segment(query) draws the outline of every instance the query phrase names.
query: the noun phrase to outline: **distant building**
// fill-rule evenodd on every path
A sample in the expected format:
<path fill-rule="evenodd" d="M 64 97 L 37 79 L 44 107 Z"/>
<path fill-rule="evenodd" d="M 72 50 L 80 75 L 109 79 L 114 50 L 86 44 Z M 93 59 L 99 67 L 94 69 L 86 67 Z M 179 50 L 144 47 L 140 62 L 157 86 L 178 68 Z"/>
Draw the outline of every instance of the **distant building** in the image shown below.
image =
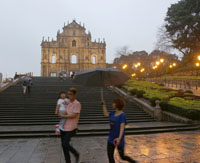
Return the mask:
<path fill-rule="evenodd" d="M 86 33 L 86 29 L 85 29 L 84 25 L 79 24 L 74 20 L 73 22 L 63 27 L 63 32 L 57 31 L 57 41 L 51 40 L 45 40 L 43 39 L 41 45 L 42 49 L 41 53 L 41 76 L 59 76 L 59 71 L 66 70 L 68 76 L 73 72 L 77 72 L 85 70 L 93 69 L 97 67 L 106 67 L 106 45 L 105 40 L 101 41 L 100 40 L 92 42 L 91 34 L 90 32 Z"/>

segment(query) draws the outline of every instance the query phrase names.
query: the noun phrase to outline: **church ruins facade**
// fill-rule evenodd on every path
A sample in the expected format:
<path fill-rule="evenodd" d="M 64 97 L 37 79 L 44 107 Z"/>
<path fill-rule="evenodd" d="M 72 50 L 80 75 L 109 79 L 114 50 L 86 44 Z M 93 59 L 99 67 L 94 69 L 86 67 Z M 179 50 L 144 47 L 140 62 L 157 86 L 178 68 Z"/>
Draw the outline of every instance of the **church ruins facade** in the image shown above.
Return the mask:
<path fill-rule="evenodd" d="M 73 20 L 72 23 L 68 23 L 68 25 L 64 25 L 62 32 L 58 31 L 57 34 L 57 40 L 45 40 L 43 39 L 41 45 L 41 76 L 50 77 L 59 76 L 59 72 L 65 70 L 68 77 L 73 72 L 80 72 L 80 71 L 93 69 L 97 67 L 101 67 L 106 68 L 106 45 L 105 40 L 101 41 L 98 38 L 98 41 L 92 41 L 91 32 L 86 32 L 86 28 L 82 25 Z"/>

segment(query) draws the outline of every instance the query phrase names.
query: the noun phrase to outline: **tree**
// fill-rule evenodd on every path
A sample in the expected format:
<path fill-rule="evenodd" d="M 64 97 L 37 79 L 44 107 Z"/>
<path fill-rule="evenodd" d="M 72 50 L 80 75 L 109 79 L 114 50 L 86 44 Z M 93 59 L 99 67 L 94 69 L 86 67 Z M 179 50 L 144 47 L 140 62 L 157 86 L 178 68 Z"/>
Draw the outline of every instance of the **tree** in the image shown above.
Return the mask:
<path fill-rule="evenodd" d="M 117 50 L 115 54 L 115 56 L 119 57 L 124 55 L 125 56 L 129 55 L 131 52 L 131 51 L 128 46 L 124 46 L 118 49 Z"/>
<path fill-rule="evenodd" d="M 172 5 L 171 6 L 168 10 L 167 15 L 165 19 L 166 24 L 165 25 L 166 33 L 169 37 L 171 41 L 173 47 L 177 49 L 184 55 L 183 60 L 187 58 L 187 61 L 191 61 L 193 56 L 200 52 L 200 0 L 182 0 L 177 3 Z"/>
<path fill-rule="evenodd" d="M 174 49 L 174 48 L 169 35 L 166 30 L 165 25 L 163 25 L 163 26 L 159 28 L 157 35 L 158 40 L 157 41 L 155 49 L 159 51 L 163 51 L 169 53 Z"/>
<path fill-rule="evenodd" d="M 170 69 L 169 66 L 174 63 L 176 63 L 178 66 L 180 63 L 179 59 L 178 61 L 178 57 L 177 55 L 165 52 L 164 51 L 154 50 L 154 52 L 153 50 L 149 56 L 149 59 L 152 65 L 155 66 L 155 62 L 160 60 L 161 58 L 164 59 L 164 63 L 160 64 L 158 67 L 158 69 L 154 70 L 153 70 L 151 66 L 151 71 L 149 72 L 150 76 L 154 76 L 156 74 L 158 76 L 164 75 L 164 74 L 168 73 Z"/>

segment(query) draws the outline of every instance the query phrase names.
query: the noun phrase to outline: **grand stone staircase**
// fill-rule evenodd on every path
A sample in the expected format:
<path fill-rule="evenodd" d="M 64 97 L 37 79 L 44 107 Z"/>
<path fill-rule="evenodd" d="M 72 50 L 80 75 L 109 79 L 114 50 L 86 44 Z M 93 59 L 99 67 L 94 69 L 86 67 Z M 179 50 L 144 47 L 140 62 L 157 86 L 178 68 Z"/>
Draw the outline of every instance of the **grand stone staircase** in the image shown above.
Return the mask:
<path fill-rule="evenodd" d="M 22 93 L 22 89 L 21 82 L 14 86 L 12 86 L 0 94 L 0 138 L 44 137 L 55 137 L 55 126 L 60 119 L 54 114 L 59 91 L 67 91 L 69 88 L 74 87 L 78 89 L 78 94 L 77 99 L 82 103 L 82 109 L 79 124 L 79 132 L 76 136 L 86 136 L 107 135 L 109 128 L 108 123 L 108 119 L 103 116 L 102 108 L 100 104 L 101 97 L 100 88 L 86 87 L 74 84 L 70 78 L 64 81 L 60 81 L 59 78 L 53 77 L 33 77 L 33 87 L 30 95 L 24 96 Z M 198 126 L 189 125 L 173 123 L 158 123 L 154 121 L 154 119 L 133 103 L 127 103 L 125 111 L 129 125 L 127 128 L 127 134 L 139 134 L 163 132 L 176 131 L 181 131 L 198 129 Z M 107 88 L 104 88 L 104 97 L 109 110 L 111 110 L 111 104 L 113 100 L 119 96 L 111 91 Z"/>

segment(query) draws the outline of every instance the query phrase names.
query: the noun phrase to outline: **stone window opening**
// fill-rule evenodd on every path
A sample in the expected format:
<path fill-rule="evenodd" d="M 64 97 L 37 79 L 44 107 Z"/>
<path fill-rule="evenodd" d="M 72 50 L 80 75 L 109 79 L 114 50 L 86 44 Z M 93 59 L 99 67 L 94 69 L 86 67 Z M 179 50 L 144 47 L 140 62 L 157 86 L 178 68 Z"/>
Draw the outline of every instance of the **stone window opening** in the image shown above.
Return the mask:
<path fill-rule="evenodd" d="M 75 30 L 74 32 L 73 30 L 73 36 L 77 35 L 76 34 Z"/>
<path fill-rule="evenodd" d="M 56 73 L 51 73 L 50 76 L 52 77 L 56 77 Z"/>
<path fill-rule="evenodd" d="M 52 64 L 56 63 L 56 58 L 53 54 L 52 59 Z"/>
<path fill-rule="evenodd" d="M 72 42 L 72 47 L 76 47 L 76 41 L 74 39 Z"/>
<path fill-rule="evenodd" d="M 96 56 L 93 56 L 92 59 L 92 63 L 95 64 L 96 64 Z"/>
<path fill-rule="evenodd" d="M 72 64 L 77 64 L 77 56 L 76 55 L 72 55 Z"/>

